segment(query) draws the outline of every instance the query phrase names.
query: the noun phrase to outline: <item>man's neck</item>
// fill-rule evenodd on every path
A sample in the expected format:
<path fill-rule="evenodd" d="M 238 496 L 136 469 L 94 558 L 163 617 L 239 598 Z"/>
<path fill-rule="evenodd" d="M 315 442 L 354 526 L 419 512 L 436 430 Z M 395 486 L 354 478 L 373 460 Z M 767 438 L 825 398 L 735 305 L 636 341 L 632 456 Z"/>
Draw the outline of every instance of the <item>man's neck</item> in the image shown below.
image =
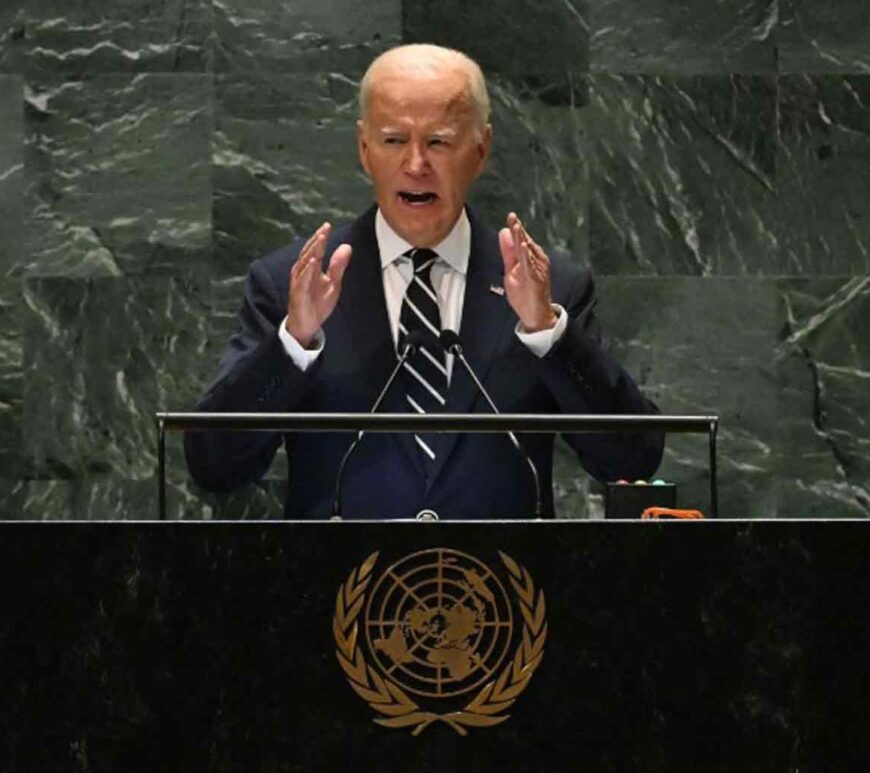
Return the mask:
<path fill-rule="evenodd" d="M 466 274 L 470 253 L 471 233 L 470 223 L 464 207 L 454 226 L 444 239 L 432 248 L 435 253 L 453 269 Z M 375 229 L 382 269 L 398 258 L 419 245 L 413 245 L 396 233 L 383 216 L 382 212 L 378 208 L 375 219 Z"/>

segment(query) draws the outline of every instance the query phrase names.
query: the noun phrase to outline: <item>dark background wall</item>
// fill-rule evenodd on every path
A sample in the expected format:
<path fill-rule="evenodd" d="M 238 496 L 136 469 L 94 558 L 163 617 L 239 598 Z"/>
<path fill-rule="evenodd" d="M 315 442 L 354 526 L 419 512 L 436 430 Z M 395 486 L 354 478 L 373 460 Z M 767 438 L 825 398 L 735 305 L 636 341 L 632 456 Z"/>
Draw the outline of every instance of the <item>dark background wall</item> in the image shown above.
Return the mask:
<path fill-rule="evenodd" d="M 462 48 L 479 60 L 488 74 L 494 106 L 495 157 L 473 200 L 493 224 L 513 208 L 525 216 L 538 240 L 593 266 L 599 283 L 601 317 L 620 357 L 665 412 L 718 412 L 723 419 L 719 467 L 723 516 L 866 516 L 870 507 L 870 14 L 861 0 L 492 0 L 488 3 L 381 0 L 141 0 L 86 2 L 2 0 L 0 21 L 0 499 L 5 517 L 60 518 L 141 517 L 155 512 L 155 410 L 188 410 L 212 375 L 240 302 L 244 272 L 250 260 L 328 220 L 345 221 L 366 206 L 369 190 L 355 160 L 356 83 L 373 55 L 400 41 L 432 41 Z M 177 437 L 170 447 L 172 515 L 187 518 L 278 515 L 283 459 L 263 485 L 220 502 L 195 490 L 187 479 Z M 662 476 L 682 483 L 684 504 L 706 505 L 705 440 L 677 437 L 670 441 Z M 562 517 L 590 517 L 587 479 L 561 450 L 557 489 Z"/>

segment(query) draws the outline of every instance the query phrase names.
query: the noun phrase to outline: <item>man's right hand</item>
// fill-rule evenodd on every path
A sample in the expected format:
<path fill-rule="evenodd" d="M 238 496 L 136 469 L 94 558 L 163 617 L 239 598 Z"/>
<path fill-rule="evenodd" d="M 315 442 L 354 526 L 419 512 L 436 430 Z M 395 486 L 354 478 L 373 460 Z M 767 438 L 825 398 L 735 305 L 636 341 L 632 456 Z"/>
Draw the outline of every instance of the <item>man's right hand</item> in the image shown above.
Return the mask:
<path fill-rule="evenodd" d="M 347 244 L 340 244 L 331 255 L 326 274 L 321 269 L 326 245 L 331 228 L 330 223 L 323 223 L 305 244 L 290 272 L 286 329 L 299 343 L 303 348 L 309 348 L 313 338 L 334 309 L 339 297 L 343 276 L 351 257 L 352 247 Z"/>

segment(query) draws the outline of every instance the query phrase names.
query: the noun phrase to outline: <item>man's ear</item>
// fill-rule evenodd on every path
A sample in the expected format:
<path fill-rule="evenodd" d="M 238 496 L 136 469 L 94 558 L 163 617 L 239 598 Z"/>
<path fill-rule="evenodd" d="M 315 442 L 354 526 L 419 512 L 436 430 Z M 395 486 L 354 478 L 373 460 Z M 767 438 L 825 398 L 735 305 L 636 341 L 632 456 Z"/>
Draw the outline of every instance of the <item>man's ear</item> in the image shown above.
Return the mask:
<path fill-rule="evenodd" d="M 371 177 L 368 160 L 368 143 L 366 137 L 366 128 L 363 119 L 361 118 L 356 121 L 356 127 L 358 147 L 358 152 L 361 165 L 368 176 Z"/>
<path fill-rule="evenodd" d="M 490 154 L 492 138 L 492 124 L 486 123 L 482 130 L 477 144 L 477 148 L 479 156 L 479 163 L 478 174 L 482 173 L 485 168 L 489 158 Z"/>

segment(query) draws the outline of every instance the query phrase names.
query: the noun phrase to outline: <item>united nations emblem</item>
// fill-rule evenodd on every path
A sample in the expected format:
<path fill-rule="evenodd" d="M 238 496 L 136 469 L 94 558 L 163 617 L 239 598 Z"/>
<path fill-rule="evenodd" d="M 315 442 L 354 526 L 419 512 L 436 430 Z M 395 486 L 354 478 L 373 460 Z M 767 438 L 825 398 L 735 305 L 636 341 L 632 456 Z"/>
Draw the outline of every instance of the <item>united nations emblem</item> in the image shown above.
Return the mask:
<path fill-rule="evenodd" d="M 512 594 L 493 569 L 467 553 L 445 548 L 418 551 L 392 564 L 375 579 L 374 570 L 379 554 L 369 556 L 338 590 L 333 626 L 337 658 L 353 689 L 380 715 L 374 721 L 389 728 L 411 728 L 414 736 L 436 721 L 445 723 L 464 736 L 468 727 L 490 727 L 510 718 L 506 713 L 526 687 L 541 661 L 547 633 L 544 593 L 536 590 L 529 572 L 506 554 L 499 552 Z M 515 610 L 519 611 L 522 630 L 515 623 Z"/>

